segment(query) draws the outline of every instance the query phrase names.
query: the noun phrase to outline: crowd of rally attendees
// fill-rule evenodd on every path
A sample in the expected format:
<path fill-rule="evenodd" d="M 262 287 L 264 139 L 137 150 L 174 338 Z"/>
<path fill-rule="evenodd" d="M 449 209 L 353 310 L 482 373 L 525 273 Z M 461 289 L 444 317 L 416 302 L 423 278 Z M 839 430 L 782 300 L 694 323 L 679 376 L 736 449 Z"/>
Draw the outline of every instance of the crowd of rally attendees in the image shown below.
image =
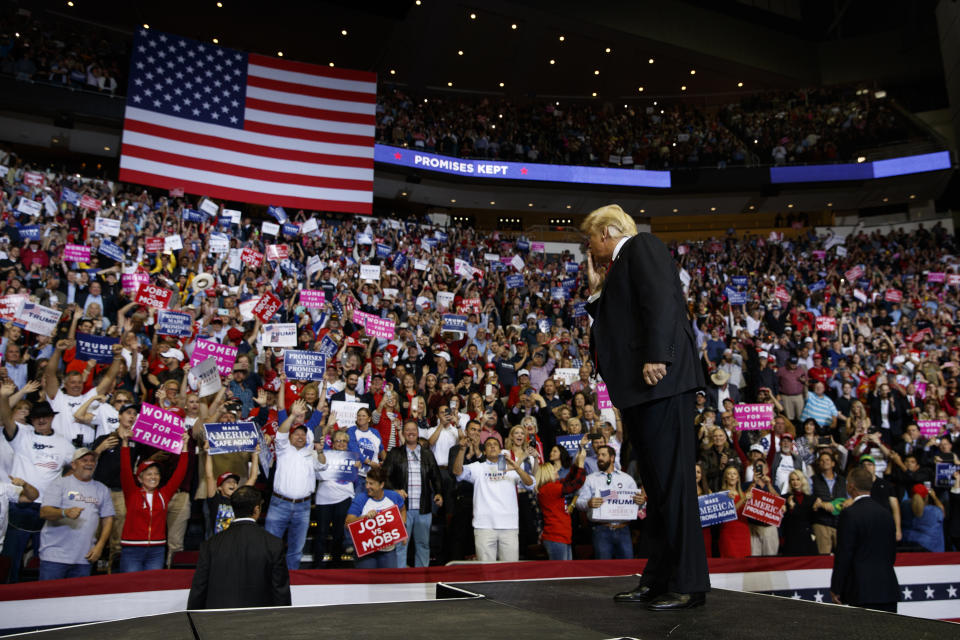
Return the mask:
<path fill-rule="evenodd" d="M 288 211 L 290 222 L 274 237 L 257 218 L 232 219 L 222 209 L 195 222 L 200 199 L 44 170 L 9 154 L 3 160 L 0 200 L 0 262 L 3 366 L 0 371 L 0 535 L 6 579 L 16 582 L 37 567 L 41 579 L 171 566 L 180 552 L 230 525 L 230 494 L 244 484 L 266 492 L 264 527 L 286 540 L 289 568 L 422 566 L 450 561 L 643 556 L 644 490 L 629 490 L 640 517 L 611 523 L 596 520 L 604 483 L 635 487 L 636 461 L 615 409 L 603 407 L 590 355 L 585 283 L 574 251 L 547 255 L 522 236 L 408 220 Z M 955 238 L 939 225 L 911 232 L 824 238 L 807 229 L 790 241 L 756 236 L 672 244 L 707 380 L 689 424 L 699 437 L 697 474 L 700 494 L 727 492 L 741 516 L 703 531 L 710 556 L 830 554 L 835 545 L 838 514 L 846 505 L 845 472 L 862 465 L 876 474 L 873 496 L 894 513 L 901 550 L 960 550 L 960 473 L 936 471 L 960 461 L 958 294 Z M 295 380 L 283 375 L 284 348 L 264 346 L 263 324 L 244 303 L 269 293 L 283 302 L 271 322 L 296 324 L 296 350 L 312 351 L 334 342 L 322 380 Z M 405 513 L 410 542 L 357 559 L 343 526 L 393 504 Z M 191 315 L 190 336 L 164 335 L 157 331 L 158 311 L 136 302 L 123 280 L 135 272 L 173 294 L 168 307 Z M 183 418 L 182 454 L 159 450 L 132 439 L 133 427 L 146 404 L 169 410 Z M 199 338 L 237 347 L 237 358 L 216 393 L 203 396 L 190 359 Z M 256 450 L 209 455 L 205 423 L 255 422 L 263 438 Z M 785 497 L 781 526 L 766 525 L 741 514 L 754 490 Z M 738 430 L 736 403 L 772 403 L 775 417 L 766 430 Z M 86 334 L 119 339 L 102 363 L 77 357 L 77 338 Z M 27 303 L 63 312 L 48 336 L 21 317 Z M 357 453 L 355 482 L 331 473 L 326 459 L 345 451 Z M 252 249 L 261 254 L 278 242 L 289 247 L 288 259 L 241 262 L 231 250 Z M 360 311 L 389 320 L 394 337 L 368 336 Z M 64 261 L 66 244 L 91 247 L 89 263 Z M 299 297 L 302 289 L 324 291 L 325 305 L 309 309 Z M 362 403 L 348 423 L 339 423 L 335 402 Z M 468 316 L 461 332 L 442 330 L 446 312 Z M 117 235 L 97 234 L 97 217 L 121 222 Z M 117 262 L 98 250 L 108 239 L 122 249 L 126 259 Z M 147 240 L 174 236 L 183 248 L 157 249 Z M 380 278 L 360 279 L 360 265 L 380 265 Z M 24 212 L 24 200 L 42 205 L 36 216 Z"/>

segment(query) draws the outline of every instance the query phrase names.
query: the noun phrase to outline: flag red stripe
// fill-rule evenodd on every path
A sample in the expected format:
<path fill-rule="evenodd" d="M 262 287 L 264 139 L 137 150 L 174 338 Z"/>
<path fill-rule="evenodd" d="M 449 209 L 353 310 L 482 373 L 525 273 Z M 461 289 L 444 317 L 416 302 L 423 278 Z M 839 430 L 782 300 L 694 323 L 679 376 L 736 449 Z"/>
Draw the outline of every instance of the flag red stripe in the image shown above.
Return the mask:
<path fill-rule="evenodd" d="M 188 193 L 199 194 L 230 201 L 269 205 L 275 205 L 300 209 L 337 211 L 369 215 L 372 211 L 372 203 L 337 201 L 293 197 L 236 189 L 166 177 L 155 174 L 120 168 L 119 181 L 146 185 L 163 189 L 182 188 Z"/>
<path fill-rule="evenodd" d="M 364 146 L 368 146 L 371 140 L 370 136 L 331 133 L 265 123 L 246 119 L 243 128 L 248 131 L 291 138 L 296 138 L 320 142 Z"/>
<path fill-rule="evenodd" d="M 246 107 L 289 115 L 332 121 L 368 125 L 375 125 L 376 121 L 374 114 L 360 114 L 279 103 L 256 98 L 246 97 Z"/>
<path fill-rule="evenodd" d="M 310 86 L 255 76 L 247 76 L 247 85 L 266 89 L 315 97 L 367 104 L 376 104 L 376 97 L 375 93 L 358 92 Z"/>
<path fill-rule="evenodd" d="M 259 169 L 201 158 L 195 158 L 126 144 L 122 147 L 124 156 L 136 157 L 157 162 L 257 180 L 313 187 L 371 191 L 373 185 L 372 181 L 368 181 L 321 177 Z"/>
<path fill-rule="evenodd" d="M 294 150 L 241 142 L 220 137 L 194 133 L 135 120 L 127 119 L 124 124 L 125 130 L 129 130 L 188 143 L 283 160 L 299 161 L 314 164 L 326 164 L 358 168 L 372 169 L 374 165 L 373 158 L 359 158 Z M 369 146 L 369 140 L 362 146 Z"/>
<path fill-rule="evenodd" d="M 368 82 L 377 82 L 377 73 L 369 72 L 331 67 L 324 67 L 319 65 L 288 60 L 251 53 L 248 58 L 249 63 L 280 70 L 289 71 L 330 78 Z"/>

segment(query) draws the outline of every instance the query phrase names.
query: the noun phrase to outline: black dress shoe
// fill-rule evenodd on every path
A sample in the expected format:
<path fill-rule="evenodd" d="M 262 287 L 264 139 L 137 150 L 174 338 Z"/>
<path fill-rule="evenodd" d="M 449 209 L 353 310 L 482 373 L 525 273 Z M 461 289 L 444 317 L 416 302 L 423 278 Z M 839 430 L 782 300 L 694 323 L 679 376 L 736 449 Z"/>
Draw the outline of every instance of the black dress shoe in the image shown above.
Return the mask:
<path fill-rule="evenodd" d="M 650 602 L 663 592 L 652 587 L 644 585 L 640 585 L 632 591 L 617 593 L 614 597 L 614 602 L 622 602 L 645 603 Z"/>
<path fill-rule="evenodd" d="M 685 594 L 679 593 L 669 592 L 663 594 L 651 601 L 647 608 L 652 611 L 667 611 L 693 608 L 705 604 L 705 594 L 701 592 Z"/>

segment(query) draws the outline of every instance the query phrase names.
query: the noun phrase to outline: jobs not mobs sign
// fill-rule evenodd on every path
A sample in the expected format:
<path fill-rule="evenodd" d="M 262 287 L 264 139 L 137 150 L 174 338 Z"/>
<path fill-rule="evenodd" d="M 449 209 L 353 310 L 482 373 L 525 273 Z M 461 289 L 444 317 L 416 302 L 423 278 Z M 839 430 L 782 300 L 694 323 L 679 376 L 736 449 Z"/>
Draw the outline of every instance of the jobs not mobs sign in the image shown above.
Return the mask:
<path fill-rule="evenodd" d="M 352 540 L 358 557 L 362 557 L 393 546 L 407 539 L 408 535 L 398 507 L 392 506 L 380 512 L 374 517 L 358 520 L 347 525 Z"/>

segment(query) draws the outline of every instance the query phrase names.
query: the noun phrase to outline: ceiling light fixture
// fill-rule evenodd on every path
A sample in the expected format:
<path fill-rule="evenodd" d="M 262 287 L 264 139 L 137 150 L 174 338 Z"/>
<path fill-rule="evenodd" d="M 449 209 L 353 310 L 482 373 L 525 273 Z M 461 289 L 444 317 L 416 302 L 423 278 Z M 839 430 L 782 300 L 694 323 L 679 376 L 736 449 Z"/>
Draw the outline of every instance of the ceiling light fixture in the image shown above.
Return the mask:
<path fill-rule="evenodd" d="M 611 53 L 611 49 L 610 47 L 606 47 L 605 49 L 605 53 Z"/>
<path fill-rule="evenodd" d="M 514 23 L 515 24 L 511 24 L 511 28 L 512 30 L 516 30 L 518 27 L 518 25 Z"/>
<path fill-rule="evenodd" d="M 560 42 L 564 42 L 565 40 L 565 36 L 562 35 L 558 37 Z"/>
<path fill-rule="evenodd" d="M 334 62 L 330 61 L 328 66 L 332 68 L 335 66 Z"/>
<path fill-rule="evenodd" d="M 550 65 L 554 65 L 555 64 L 555 60 L 554 59 L 550 59 L 549 62 Z"/>
<path fill-rule="evenodd" d="M 682 85 L 681 87 L 681 91 L 686 91 L 687 88 L 686 85 Z"/>
<path fill-rule="evenodd" d="M 594 70 L 594 75 L 599 75 L 600 71 L 598 70 Z"/>
<path fill-rule="evenodd" d="M 396 75 L 396 70 L 394 69 L 390 69 L 389 73 L 391 74 L 389 75 Z"/>
<path fill-rule="evenodd" d="M 745 84 L 741 81 L 742 82 L 738 82 L 737 85 L 738 88 L 742 88 L 744 85 Z"/>
<path fill-rule="evenodd" d="M 283 57 L 283 55 L 284 55 L 282 51 L 278 51 L 277 54 L 278 57 Z"/>
<path fill-rule="evenodd" d="M 342 29 L 341 31 L 341 35 L 343 36 L 347 36 L 348 35 L 348 31 L 346 29 Z"/>
<path fill-rule="evenodd" d="M 641 87 L 638 87 L 638 91 L 641 92 L 645 91 L 643 86 L 639 86 Z"/>
<path fill-rule="evenodd" d="M 597 92 L 592 92 L 592 97 L 597 97 Z"/>
<path fill-rule="evenodd" d="M 691 69 L 689 73 L 691 74 L 689 75 L 696 75 L 696 71 L 695 69 Z"/>
<path fill-rule="evenodd" d="M 654 58 L 649 58 L 648 60 L 648 64 L 654 64 L 655 61 Z"/>
<path fill-rule="evenodd" d="M 145 24 L 147 23 L 143 24 L 143 28 L 145 29 L 149 29 L 150 28 L 149 24 Z"/>
<path fill-rule="evenodd" d="M 475 13 L 472 13 L 469 15 L 470 19 L 475 20 L 477 16 Z"/>
<path fill-rule="evenodd" d="M 211 39 L 214 44 L 219 44 L 219 39 L 215 37 Z"/>
<path fill-rule="evenodd" d="M 448 87 L 452 87 L 453 85 L 453 83 L 452 82 L 448 82 L 447 85 Z"/>
<path fill-rule="evenodd" d="M 505 83 L 504 82 L 500 82 L 499 84 L 499 88 L 500 86 L 501 88 L 505 86 Z"/>

